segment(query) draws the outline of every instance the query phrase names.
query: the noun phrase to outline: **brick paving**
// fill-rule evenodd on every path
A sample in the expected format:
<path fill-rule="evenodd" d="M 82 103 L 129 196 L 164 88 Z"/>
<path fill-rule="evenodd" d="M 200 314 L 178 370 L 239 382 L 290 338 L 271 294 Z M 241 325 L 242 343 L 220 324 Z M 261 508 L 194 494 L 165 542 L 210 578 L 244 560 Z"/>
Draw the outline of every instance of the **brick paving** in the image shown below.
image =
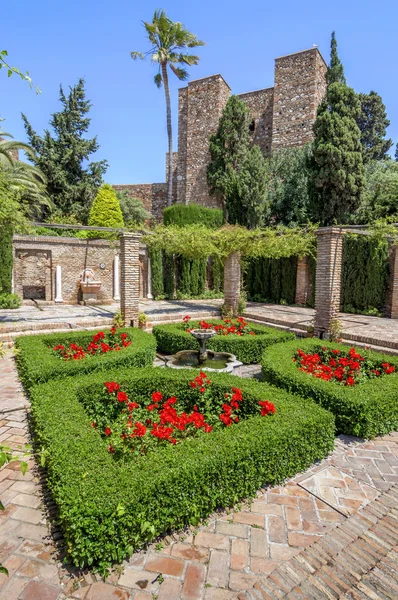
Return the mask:
<path fill-rule="evenodd" d="M 214 515 L 199 527 L 168 536 L 133 556 L 114 570 L 105 583 L 98 575 L 62 564 L 62 536 L 51 518 L 53 506 L 40 470 L 32 459 L 24 477 L 15 462 L 0 469 L 0 497 L 6 509 L 0 515 L 0 554 L 10 576 L 0 575 L 0 600 L 63 600 L 67 598 L 95 600 L 255 600 L 281 598 L 337 598 L 352 599 L 397 597 L 397 524 L 398 432 L 369 442 L 346 436 L 337 438 L 334 452 L 323 461 L 281 486 L 259 490 L 252 502 Z M 1 361 L 0 440 L 17 449 L 29 439 L 27 402 L 20 387 L 12 358 Z M 347 510 L 341 498 L 354 501 Z M 338 580 L 330 577 L 336 571 Z M 335 493 L 345 489 L 345 495 Z M 334 495 L 331 502 L 330 489 Z"/>

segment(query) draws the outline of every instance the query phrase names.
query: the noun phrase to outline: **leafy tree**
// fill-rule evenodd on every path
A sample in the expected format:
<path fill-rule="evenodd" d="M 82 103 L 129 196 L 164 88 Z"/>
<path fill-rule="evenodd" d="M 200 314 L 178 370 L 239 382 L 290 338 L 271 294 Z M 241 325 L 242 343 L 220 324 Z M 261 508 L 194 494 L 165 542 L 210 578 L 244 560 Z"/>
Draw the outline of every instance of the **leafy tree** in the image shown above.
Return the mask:
<path fill-rule="evenodd" d="M 30 77 L 28 72 L 23 73 L 16 67 L 12 67 L 7 61 L 8 54 L 7 50 L 0 50 L 0 71 L 3 67 L 7 72 L 8 77 L 10 77 L 14 74 L 18 75 L 21 79 L 27 82 L 31 88 L 34 88 L 37 94 L 41 93 L 40 89 L 34 85 Z"/>
<path fill-rule="evenodd" d="M 316 120 L 314 124 L 314 133 L 313 156 L 310 162 L 310 166 L 312 178 L 312 219 L 323 225 L 330 225 L 335 222 L 341 223 L 349 219 L 351 214 L 358 208 L 364 183 L 364 174 L 362 154 L 361 134 L 357 124 L 361 109 L 358 97 L 354 90 L 346 85 L 343 69 L 337 53 L 337 44 L 334 32 L 332 36 L 330 65 L 327 72 L 328 85 L 325 98 L 319 106 Z"/>
<path fill-rule="evenodd" d="M 238 192 L 242 206 L 241 217 L 239 223 L 251 229 L 263 225 L 265 220 L 268 220 L 269 212 L 269 203 L 267 200 L 267 190 L 268 168 L 263 154 L 259 146 L 254 145 L 247 153 L 240 167 L 238 174 Z"/>
<path fill-rule="evenodd" d="M 150 56 L 152 62 L 157 63 L 159 67 L 158 73 L 154 76 L 154 81 L 159 89 L 164 84 L 166 106 L 168 145 L 167 182 L 168 180 L 167 203 L 169 207 L 172 203 L 172 154 L 173 150 L 172 135 L 171 107 L 168 74 L 169 67 L 179 80 L 184 81 L 188 79 L 188 73 L 185 67 L 198 64 L 200 57 L 180 51 L 204 45 L 197 37 L 186 29 L 181 22 L 172 22 L 163 10 L 156 10 L 153 16 L 152 22 L 143 22 L 147 37 L 152 47 L 144 54 L 136 51 L 130 53 L 134 60 L 138 58 L 143 59 Z"/>
<path fill-rule="evenodd" d="M 142 225 L 147 221 L 152 219 L 151 213 L 145 209 L 143 202 L 138 198 L 132 197 L 125 191 L 116 191 L 116 195 L 119 201 L 120 206 L 126 226 L 138 226 Z"/>
<path fill-rule="evenodd" d="M 310 202 L 309 189 L 310 176 L 309 163 L 312 153 L 311 144 L 304 147 L 298 148 L 281 149 L 271 155 L 269 166 L 269 175 L 267 185 L 267 196 L 270 207 L 270 213 L 269 224 L 291 226 L 304 225 L 309 219 L 309 206 Z"/>
<path fill-rule="evenodd" d="M 326 80 L 328 85 L 338 82 L 346 85 L 346 80 L 344 74 L 344 69 L 337 52 L 337 42 L 334 30 L 331 37 L 331 53 L 330 64 L 327 70 L 326 75 Z"/>
<path fill-rule="evenodd" d="M 94 200 L 90 211 L 88 224 L 91 226 L 105 227 L 122 228 L 124 225 L 123 217 L 119 202 L 115 192 L 111 185 L 105 183 L 99 190 L 97 195 Z M 110 232 L 87 232 L 89 237 L 100 237 L 111 238 L 115 236 Z"/>
<path fill-rule="evenodd" d="M 238 190 L 238 172 L 250 148 L 249 112 L 245 103 L 237 95 L 231 95 L 222 113 L 216 133 L 210 137 L 209 147 L 211 158 L 207 171 L 207 178 L 210 190 L 210 194 L 218 196 L 223 205 L 226 220 L 232 223 L 241 222 L 240 216 L 241 208 Z"/>
<path fill-rule="evenodd" d="M 398 144 L 397 142 L 395 153 L 395 159 L 398 163 Z"/>
<path fill-rule="evenodd" d="M 374 221 L 377 219 L 383 219 L 391 217 L 398 217 L 398 163 L 390 159 L 383 161 L 373 161 L 366 164 L 365 169 L 365 177 L 366 183 L 361 203 L 355 215 L 355 221 L 361 223 L 366 224 Z"/>
<path fill-rule="evenodd" d="M 381 160 L 385 159 L 389 150 L 393 144 L 392 139 L 385 139 L 386 133 L 386 128 L 391 124 L 387 118 L 385 106 L 380 95 L 373 91 L 368 94 L 359 94 L 359 98 L 361 109 L 357 124 L 361 132 L 361 141 L 363 149 L 363 159 L 364 163 L 374 160 Z"/>
<path fill-rule="evenodd" d="M 26 132 L 31 145 L 37 154 L 29 159 L 47 176 L 47 190 L 57 208 L 61 209 L 63 213 L 73 212 L 81 221 L 86 222 L 91 203 L 98 189 L 102 183 L 102 178 L 108 166 L 107 161 L 91 162 L 86 168 L 84 164 L 99 147 L 96 137 L 87 140 L 83 136 L 88 130 L 91 120 L 87 115 L 92 105 L 85 97 L 84 79 L 79 79 L 78 84 L 70 89 L 69 96 L 65 95 L 61 85 L 60 90 L 60 101 L 62 105 L 62 110 L 52 115 L 49 123 L 53 131 L 45 130 L 43 138 L 33 130 L 26 116 L 22 114 Z"/>

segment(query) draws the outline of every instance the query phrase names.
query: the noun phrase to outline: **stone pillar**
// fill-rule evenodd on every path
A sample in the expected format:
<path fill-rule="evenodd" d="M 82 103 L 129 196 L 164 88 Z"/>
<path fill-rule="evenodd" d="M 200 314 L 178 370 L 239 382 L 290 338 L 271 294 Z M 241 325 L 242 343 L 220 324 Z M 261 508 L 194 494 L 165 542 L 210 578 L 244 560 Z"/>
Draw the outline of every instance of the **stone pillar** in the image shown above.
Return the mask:
<path fill-rule="evenodd" d="M 151 263 L 149 255 L 149 253 L 147 250 L 147 298 L 149 299 L 153 299 L 152 291 L 151 272 Z"/>
<path fill-rule="evenodd" d="M 224 267 L 224 307 L 227 312 L 232 312 L 235 316 L 237 313 L 240 293 L 241 275 L 241 270 L 240 253 L 234 252 L 229 255 L 225 260 Z"/>
<path fill-rule="evenodd" d="M 393 319 L 398 319 L 398 246 L 395 245 L 391 247 L 389 259 L 389 280 L 387 297 L 386 306 L 386 315 Z"/>
<path fill-rule="evenodd" d="M 120 299 L 120 286 L 119 259 L 119 255 L 115 255 L 114 259 L 113 270 L 113 299 L 117 301 L 121 300 Z"/>
<path fill-rule="evenodd" d="M 315 311 L 314 334 L 319 338 L 327 337 L 329 330 L 331 321 L 337 318 L 340 310 L 341 275 L 342 253 L 342 230 L 337 227 L 326 227 L 316 230 L 317 240 L 316 286 L 315 295 Z"/>
<path fill-rule="evenodd" d="M 139 302 L 139 256 L 140 234 L 123 232 L 120 237 L 120 309 L 126 326 L 138 326 Z"/>
<path fill-rule="evenodd" d="M 312 284 L 310 271 L 309 266 L 309 259 L 307 255 L 303 257 L 298 257 L 297 261 L 296 284 L 295 300 L 295 304 L 300 304 L 305 305 L 312 293 Z"/>
<path fill-rule="evenodd" d="M 59 266 L 56 266 L 55 281 L 56 285 L 56 291 L 55 302 L 57 303 L 61 303 L 63 302 L 62 293 L 62 279 L 61 266 L 57 265 Z"/>

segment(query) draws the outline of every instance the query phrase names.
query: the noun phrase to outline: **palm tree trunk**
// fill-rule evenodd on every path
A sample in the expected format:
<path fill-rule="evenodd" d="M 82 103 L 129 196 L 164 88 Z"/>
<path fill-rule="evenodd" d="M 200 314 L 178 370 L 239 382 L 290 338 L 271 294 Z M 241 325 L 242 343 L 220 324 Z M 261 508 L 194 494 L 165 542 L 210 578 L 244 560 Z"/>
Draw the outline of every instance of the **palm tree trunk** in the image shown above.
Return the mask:
<path fill-rule="evenodd" d="M 168 152 L 167 175 L 167 180 L 168 184 L 167 189 L 167 206 L 171 206 L 173 201 L 173 182 L 172 163 L 173 159 L 172 132 L 171 107 L 169 86 L 168 81 L 167 64 L 162 62 L 162 77 L 164 86 L 166 102 L 167 127 L 168 141 Z"/>

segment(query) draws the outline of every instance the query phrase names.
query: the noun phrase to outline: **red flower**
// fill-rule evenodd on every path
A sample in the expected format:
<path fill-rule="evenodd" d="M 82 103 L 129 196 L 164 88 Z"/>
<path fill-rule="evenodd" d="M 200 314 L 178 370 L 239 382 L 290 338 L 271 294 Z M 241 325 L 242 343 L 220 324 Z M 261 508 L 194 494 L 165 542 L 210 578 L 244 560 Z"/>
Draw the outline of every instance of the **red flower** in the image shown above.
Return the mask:
<path fill-rule="evenodd" d="M 132 435 L 136 437 L 143 437 L 146 433 L 146 426 L 138 422 L 135 423 L 135 428 Z"/>
<path fill-rule="evenodd" d="M 203 393 L 206 391 L 204 387 L 200 387 L 199 390 L 202 394 Z"/>
<path fill-rule="evenodd" d="M 116 333 L 116 328 L 114 325 L 112 328 L 111 326 L 110 333 L 111 335 L 115 335 Z"/>
<path fill-rule="evenodd" d="M 104 332 L 101 331 L 99 332 L 93 336 L 93 341 L 94 343 L 98 343 L 100 340 L 105 338 L 105 336 Z"/>
<path fill-rule="evenodd" d="M 192 388 L 196 388 L 197 386 L 197 385 L 193 380 L 192 382 L 191 380 L 190 385 Z"/>
<path fill-rule="evenodd" d="M 139 406 L 138 403 L 134 402 L 129 402 L 128 404 L 128 408 L 129 412 L 130 412 L 136 408 L 140 407 Z"/>
<path fill-rule="evenodd" d="M 91 425 L 94 429 L 96 427 L 96 423 L 94 422 L 92 422 Z"/>
<path fill-rule="evenodd" d="M 111 431 L 110 427 L 107 426 L 104 431 L 105 435 L 107 436 L 111 435 L 112 432 Z"/>
<path fill-rule="evenodd" d="M 259 401 L 259 405 L 261 406 L 261 416 L 265 416 L 269 414 L 274 414 L 276 411 L 275 405 L 271 402 L 267 401 Z"/>
<path fill-rule="evenodd" d="M 192 318 L 188 315 L 187 315 L 183 318 L 183 322 L 186 323 Z"/>
<path fill-rule="evenodd" d="M 115 382 L 111 381 L 113 382 L 105 382 L 104 386 L 105 385 L 107 389 L 109 394 L 113 393 L 119 390 L 120 389 L 120 385 Z"/>
<path fill-rule="evenodd" d="M 152 393 L 152 399 L 155 403 L 160 401 L 161 399 L 162 401 L 163 395 L 158 391 Z"/>
<path fill-rule="evenodd" d="M 118 392 L 117 397 L 118 402 L 128 402 L 128 397 L 126 393 L 122 391 L 120 392 Z"/>
<path fill-rule="evenodd" d="M 115 450 L 113 446 L 111 444 L 108 449 L 108 452 L 113 453 L 115 453 Z"/>

